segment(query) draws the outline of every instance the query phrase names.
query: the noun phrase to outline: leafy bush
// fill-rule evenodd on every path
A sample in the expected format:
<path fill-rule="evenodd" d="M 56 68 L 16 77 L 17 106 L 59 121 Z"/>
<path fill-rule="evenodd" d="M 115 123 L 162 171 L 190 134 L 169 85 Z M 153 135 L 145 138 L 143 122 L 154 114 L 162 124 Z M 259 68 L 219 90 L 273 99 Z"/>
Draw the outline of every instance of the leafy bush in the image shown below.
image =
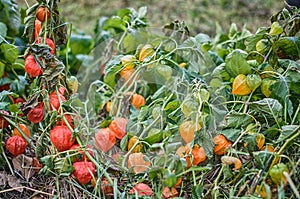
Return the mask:
<path fill-rule="evenodd" d="M 18 58 L 18 52 L 15 46 L 7 42 L 6 30 L 1 32 L 1 63 L 5 64 L 4 72 L 14 77 L 14 82 L 7 81 L 1 95 L 1 120 L 2 143 L 9 139 L 12 131 L 19 131 L 27 148 L 24 154 L 14 157 L 9 152 L 18 144 L 10 143 L 8 148 L 1 145 L 2 154 L 0 158 L 5 179 L 9 179 L 8 174 L 21 166 L 16 163 L 21 158 L 26 159 L 27 167 L 40 169 L 28 176 L 28 181 L 34 174 L 41 180 L 56 181 L 56 186 L 44 187 L 44 191 L 38 193 L 55 197 L 76 197 L 71 193 L 59 188 L 71 186 L 77 197 L 145 197 L 168 198 L 172 197 L 197 198 L 290 197 L 299 197 L 298 157 L 299 151 L 300 92 L 298 86 L 300 79 L 298 23 L 299 9 L 283 9 L 271 17 L 271 27 L 259 28 L 254 34 L 245 28 L 239 29 L 234 23 L 227 34 L 220 30 L 214 38 L 202 33 L 190 37 L 186 24 L 175 21 L 164 27 L 163 31 L 148 26 L 146 6 L 136 10 L 129 8 L 120 10 L 116 16 L 98 19 L 94 38 L 79 32 L 68 37 L 65 24 L 59 15 L 57 1 L 40 1 L 27 10 L 25 32 L 30 43 L 25 53 L 25 74 L 21 67 L 18 76 L 14 69 Z M 50 13 L 40 28 L 36 18 L 36 10 L 42 8 Z M 18 125 L 22 123 L 30 129 L 30 137 Z M 18 187 L 4 182 L 3 191 L 7 186 Z M 15 103 L 20 96 L 25 100 Z M 4 196 L 10 196 L 4 190 Z M 29 189 L 26 196 L 31 194 Z"/>

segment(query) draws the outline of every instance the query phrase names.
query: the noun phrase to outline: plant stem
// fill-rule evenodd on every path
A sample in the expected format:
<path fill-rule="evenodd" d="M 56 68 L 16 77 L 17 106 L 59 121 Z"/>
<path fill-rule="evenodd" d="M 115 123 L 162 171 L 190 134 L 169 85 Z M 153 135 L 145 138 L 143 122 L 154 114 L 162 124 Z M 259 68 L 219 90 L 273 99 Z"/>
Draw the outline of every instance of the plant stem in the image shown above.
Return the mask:
<path fill-rule="evenodd" d="M 222 174 L 222 172 L 224 167 L 223 163 L 222 166 L 215 180 L 214 181 L 214 185 L 213 192 L 217 189 L 219 180 Z"/>
<path fill-rule="evenodd" d="M 13 176 L 15 175 L 12 167 L 10 163 L 7 158 L 6 154 L 5 154 L 2 145 L 1 148 L 2 154 L 5 160 L 6 161 L 10 171 Z"/>
<path fill-rule="evenodd" d="M 288 138 L 280 149 L 276 155 L 275 153 L 275 157 L 272 162 L 269 168 L 272 168 L 274 164 L 275 164 L 277 160 L 276 156 L 277 156 L 281 155 L 290 142 L 297 138 L 298 138 L 298 137 L 300 134 L 299 125 L 297 133 L 295 133 L 292 137 Z"/>
<path fill-rule="evenodd" d="M 293 118 L 291 124 L 295 124 L 294 123 L 296 120 L 300 110 L 300 102 L 299 100 L 299 104 Z"/>

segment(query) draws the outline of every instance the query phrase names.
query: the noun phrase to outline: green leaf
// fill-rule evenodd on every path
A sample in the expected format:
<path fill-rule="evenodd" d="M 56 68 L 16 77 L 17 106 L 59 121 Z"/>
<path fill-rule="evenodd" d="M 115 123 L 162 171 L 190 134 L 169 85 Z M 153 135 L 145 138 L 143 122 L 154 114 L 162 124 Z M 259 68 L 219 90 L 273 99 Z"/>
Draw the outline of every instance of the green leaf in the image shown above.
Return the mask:
<path fill-rule="evenodd" d="M 276 143 L 282 142 L 283 141 L 290 137 L 292 135 L 296 133 L 299 129 L 299 125 L 286 125 L 281 127 L 282 129 L 282 131 L 279 137 L 276 141 Z"/>
<path fill-rule="evenodd" d="M 172 77 L 172 73 L 173 71 L 171 67 L 166 65 L 158 64 L 153 67 L 149 69 L 148 69 L 142 73 L 142 78 L 149 83 L 155 83 L 161 85 L 165 85 L 167 80 L 170 80 Z"/>
<path fill-rule="evenodd" d="M 113 17 L 108 19 L 103 26 L 103 30 L 106 30 L 113 29 L 125 31 L 126 29 L 126 25 L 123 20 L 120 17 L 114 16 Z"/>
<path fill-rule="evenodd" d="M 180 107 L 180 102 L 176 100 L 172 101 L 170 101 L 166 106 L 164 109 L 166 111 L 171 111 L 175 110 Z"/>
<path fill-rule="evenodd" d="M 262 81 L 260 76 L 255 74 L 249 74 L 248 76 L 247 74 L 246 81 L 246 82 L 249 87 L 252 91 L 256 89 L 260 86 Z"/>
<path fill-rule="evenodd" d="M 201 44 L 203 50 L 207 51 L 212 47 L 212 43 L 211 45 L 212 41 L 211 39 L 208 35 L 201 33 L 199 35 L 198 33 L 195 37 L 196 43 L 197 41 L 200 45 Z"/>
<path fill-rule="evenodd" d="M 166 80 L 167 80 L 171 79 L 172 75 L 173 72 L 171 67 L 166 65 L 156 65 L 155 67 L 158 74 L 159 74 Z"/>
<path fill-rule="evenodd" d="M 276 83 L 272 84 L 270 88 L 271 88 L 272 91 L 270 97 L 277 99 L 286 109 L 290 116 L 292 116 L 293 112 L 293 107 L 291 102 L 289 99 L 289 94 L 290 96 L 288 83 L 285 77 L 281 76 L 280 76 L 279 80 L 276 81 Z"/>
<path fill-rule="evenodd" d="M 142 140 L 150 144 L 151 145 L 155 143 L 161 142 L 163 139 L 163 131 L 162 131 L 159 129 L 152 128 L 148 134 L 148 136 Z"/>
<path fill-rule="evenodd" d="M 244 142 L 248 143 L 247 144 L 247 147 L 249 151 L 255 151 L 257 149 L 256 142 L 256 134 L 247 134 L 247 135 L 243 137 Z"/>
<path fill-rule="evenodd" d="M 118 17 L 122 18 L 131 14 L 132 13 L 131 9 L 127 8 L 122 9 L 118 10 L 117 15 Z"/>
<path fill-rule="evenodd" d="M 0 22 L 0 43 L 2 43 L 4 39 L 7 35 L 7 27 L 4 23 Z"/>
<path fill-rule="evenodd" d="M 48 167 L 49 169 L 53 169 L 54 167 L 54 161 L 55 157 L 51 155 L 49 155 L 42 157 L 41 159 L 40 157 L 40 162 L 44 165 Z"/>
<path fill-rule="evenodd" d="M 229 140 L 233 142 L 235 142 L 238 137 L 239 137 L 241 130 L 239 129 L 224 129 L 226 130 L 222 130 L 221 133 L 222 134 Z"/>
<path fill-rule="evenodd" d="M 193 186 L 192 191 L 192 197 L 193 199 L 197 199 L 202 198 L 202 194 L 204 190 L 203 186 L 199 185 L 195 185 L 197 186 Z"/>
<path fill-rule="evenodd" d="M 94 42 L 91 35 L 86 35 L 72 34 L 70 38 L 70 46 L 72 54 L 76 55 L 79 54 L 88 54 L 91 50 L 93 47 Z"/>
<path fill-rule="evenodd" d="M 24 76 L 18 76 L 19 80 L 16 79 L 11 82 L 10 87 L 13 92 L 20 94 L 25 94 L 25 88 L 28 83 L 27 82 Z"/>
<path fill-rule="evenodd" d="M 174 186 L 176 184 L 177 178 L 175 174 L 170 173 L 170 174 L 164 176 L 165 178 L 163 182 L 165 186 L 168 186 L 170 188 Z"/>
<path fill-rule="evenodd" d="M 246 75 L 250 73 L 251 73 L 251 68 L 246 59 L 248 54 L 244 51 L 238 49 L 236 50 L 235 50 L 226 57 L 225 61 L 226 65 L 225 66 L 225 70 L 233 77 L 234 77 L 240 74 L 244 74 Z"/>
<path fill-rule="evenodd" d="M 281 115 L 282 115 L 282 109 L 284 107 L 280 104 L 278 100 L 271 98 L 264 98 L 264 99 L 259 101 L 253 102 L 250 104 L 250 108 L 251 108 L 256 111 L 260 113 L 261 114 L 265 115 L 269 115 L 277 117 Z"/>
<path fill-rule="evenodd" d="M 132 30 L 132 32 L 131 33 L 126 35 L 123 42 L 123 46 L 125 50 L 126 54 L 127 53 L 135 51 L 140 44 L 145 42 L 149 37 L 148 33 L 143 29 L 141 30 Z"/>
<path fill-rule="evenodd" d="M 18 5 L 14 0 L 5 0 L 0 2 L 3 7 L 1 7 L 0 14 L 0 21 L 6 23 L 8 30 L 7 34 L 10 36 L 14 36 L 18 34 L 21 23 L 20 14 L 19 10 Z"/>
<path fill-rule="evenodd" d="M 300 65 L 295 61 L 287 59 L 279 59 L 279 65 L 282 69 L 283 68 L 287 70 L 286 76 L 285 74 L 286 81 L 289 85 L 290 90 L 291 92 L 295 92 L 296 94 L 300 94 L 300 89 L 299 85 L 300 79 Z"/>
<path fill-rule="evenodd" d="M 162 167 L 150 167 L 149 175 L 149 179 L 152 180 L 156 179 L 156 178 L 161 176 L 164 170 Z"/>
<path fill-rule="evenodd" d="M 252 122 L 252 119 L 250 115 L 242 113 L 234 112 L 226 116 L 227 126 L 229 128 L 233 128 L 237 129 L 243 126 L 246 126 Z"/>
<path fill-rule="evenodd" d="M 293 92 L 297 94 L 300 95 L 300 88 L 299 84 L 300 80 L 300 70 L 296 71 L 298 70 L 289 70 L 287 73 L 288 83 L 289 81 L 289 87 L 292 93 Z"/>
<path fill-rule="evenodd" d="M 127 151 L 128 142 L 129 138 L 129 134 L 127 133 L 122 139 L 120 143 L 120 147 L 123 151 Z"/>
<path fill-rule="evenodd" d="M 198 137 L 198 141 L 199 145 L 203 147 L 205 151 L 207 157 L 210 158 L 213 156 L 213 150 L 215 146 L 214 142 L 212 138 L 209 134 L 209 132 L 205 131 L 200 131 L 200 135 L 198 136 L 196 137 Z"/>
<path fill-rule="evenodd" d="M 18 95 L 12 92 L 5 90 L 4 90 L 0 92 L 0 101 L 3 101 L 5 97 L 12 95 L 10 96 L 14 97 L 18 97 Z"/>
<path fill-rule="evenodd" d="M 116 76 L 119 72 L 123 66 L 122 65 L 120 60 L 121 56 L 117 56 L 110 60 L 109 62 L 105 68 L 105 71 L 104 82 L 110 86 L 110 87 L 114 88 L 116 84 Z"/>
<path fill-rule="evenodd" d="M 279 40 L 274 43 L 275 48 L 277 53 L 278 53 L 280 58 L 287 58 L 291 59 L 296 60 L 300 58 L 300 38 L 298 37 L 281 37 Z"/>
<path fill-rule="evenodd" d="M 3 80 L 3 75 L 5 71 L 5 64 L 3 64 L 0 60 L 0 76 Z M 0 79 L 0 86 L 2 82 Z"/>
<path fill-rule="evenodd" d="M 53 161 L 55 161 L 54 166 L 54 170 L 61 176 L 68 176 L 74 171 L 74 167 L 72 165 L 71 159 L 69 158 L 69 154 L 67 157 L 61 158 L 57 158 Z"/>
<path fill-rule="evenodd" d="M 101 128 L 105 128 L 109 126 L 109 125 L 112 121 L 112 119 L 110 118 L 106 118 L 100 123 L 99 127 Z"/>
<path fill-rule="evenodd" d="M 233 38 L 238 32 L 237 25 L 234 23 L 232 23 L 230 28 L 228 36 L 231 38 Z"/>
<path fill-rule="evenodd" d="M 17 104 L 11 104 L 8 108 L 9 111 L 12 112 L 16 113 L 19 112 L 19 108 Z"/>
<path fill-rule="evenodd" d="M 142 106 L 140 110 L 137 118 L 139 121 L 144 121 L 142 120 L 148 119 L 146 118 L 149 112 L 149 107 L 147 106 Z"/>
<path fill-rule="evenodd" d="M 5 44 L 3 43 L 0 47 L 0 60 L 5 60 L 5 62 L 12 63 L 14 63 L 18 56 L 18 48 L 17 50 L 16 46 L 9 44 Z"/>
<path fill-rule="evenodd" d="M 258 33 L 248 37 L 248 38 L 245 39 L 246 50 L 247 52 L 254 51 L 256 50 L 256 46 L 257 42 L 259 42 L 261 39 L 266 38 L 267 30 L 265 29 L 261 29 Z"/>

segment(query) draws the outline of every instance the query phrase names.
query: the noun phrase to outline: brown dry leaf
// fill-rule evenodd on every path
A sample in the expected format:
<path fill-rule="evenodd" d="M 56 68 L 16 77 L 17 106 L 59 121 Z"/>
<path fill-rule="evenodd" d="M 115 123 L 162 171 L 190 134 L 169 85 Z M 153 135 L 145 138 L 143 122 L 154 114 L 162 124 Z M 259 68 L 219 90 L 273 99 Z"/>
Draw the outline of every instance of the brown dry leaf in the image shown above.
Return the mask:
<path fill-rule="evenodd" d="M 24 189 L 21 184 L 19 180 L 19 179 L 14 176 L 10 175 L 7 176 L 8 184 L 11 188 L 15 188 L 15 190 L 19 192 L 23 192 Z"/>
<path fill-rule="evenodd" d="M 133 153 L 129 155 L 128 160 L 128 167 L 129 169 L 133 167 L 134 173 L 141 173 L 147 170 L 147 169 L 150 165 L 150 162 L 145 160 L 148 158 L 142 153 Z"/>
<path fill-rule="evenodd" d="M 0 171 L 0 186 L 5 186 L 7 183 L 7 173 L 4 171 Z"/>
<path fill-rule="evenodd" d="M 13 159 L 12 161 L 14 169 L 20 171 L 22 176 L 28 181 L 35 173 L 35 172 L 32 166 L 33 160 L 33 158 L 31 157 L 29 157 L 23 154 L 21 154 L 14 158 Z"/>

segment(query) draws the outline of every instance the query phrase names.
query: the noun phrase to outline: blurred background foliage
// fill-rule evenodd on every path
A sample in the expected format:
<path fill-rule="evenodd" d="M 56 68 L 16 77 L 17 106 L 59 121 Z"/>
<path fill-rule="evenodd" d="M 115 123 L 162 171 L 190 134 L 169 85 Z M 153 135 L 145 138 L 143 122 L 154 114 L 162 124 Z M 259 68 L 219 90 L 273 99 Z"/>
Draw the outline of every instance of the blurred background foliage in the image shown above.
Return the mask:
<path fill-rule="evenodd" d="M 67 22 L 71 22 L 74 28 L 79 29 L 88 34 L 92 34 L 97 20 L 102 16 L 106 16 L 109 17 L 116 14 L 120 8 L 131 7 L 136 9 L 142 6 L 147 6 L 148 12 L 149 23 L 151 27 L 161 27 L 168 23 L 175 20 L 182 21 L 188 26 L 191 33 L 193 35 L 200 32 L 205 33 L 210 35 L 214 35 L 216 31 L 216 26 L 217 22 L 226 32 L 229 28 L 231 23 L 236 23 L 238 27 L 242 27 L 245 25 L 251 32 L 255 32 L 258 27 L 271 25 L 269 19 L 273 13 L 275 13 L 284 7 L 284 0 L 196 0 L 137 0 L 133 1 L 125 0 L 61 0 L 60 4 L 61 11 Z M 31 0 L 17 0 L 17 2 L 22 8 L 26 8 L 26 4 L 31 5 L 37 1 Z"/>

